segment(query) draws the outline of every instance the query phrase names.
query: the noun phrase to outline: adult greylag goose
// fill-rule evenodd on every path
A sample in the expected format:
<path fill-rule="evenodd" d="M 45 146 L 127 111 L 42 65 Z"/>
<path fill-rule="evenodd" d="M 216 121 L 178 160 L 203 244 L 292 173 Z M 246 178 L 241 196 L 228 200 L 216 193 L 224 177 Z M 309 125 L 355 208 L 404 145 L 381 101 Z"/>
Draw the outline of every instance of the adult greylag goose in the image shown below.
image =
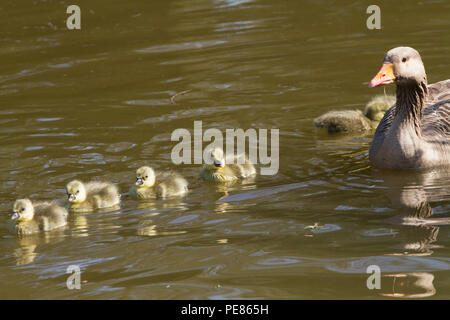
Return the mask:
<path fill-rule="evenodd" d="M 408 47 L 398 47 L 386 52 L 382 67 L 375 77 L 369 83 L 369 88 L 392 83 L 396 83 L 396 102 L 386 113 L 377 128 L 369 152 L 369 157 L 371 162 L 378 167 L 392 169 L 422 169 L 450 165 L 450 79 L 433 84 L 427 86 L 427 77 L 420 55 L 415 49 Z"/>

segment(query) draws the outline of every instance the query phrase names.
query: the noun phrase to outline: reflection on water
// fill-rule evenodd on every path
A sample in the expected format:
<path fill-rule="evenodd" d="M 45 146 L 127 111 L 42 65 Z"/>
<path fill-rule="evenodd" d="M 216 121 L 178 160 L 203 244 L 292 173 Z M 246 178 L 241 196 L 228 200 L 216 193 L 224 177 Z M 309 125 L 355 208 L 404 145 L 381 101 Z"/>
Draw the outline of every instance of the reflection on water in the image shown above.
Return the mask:
<path fill-rule="evenodd" d="M 18 237 L 17 242 L 18 247 L 13 250 L 13 254 L 16 259 L 16 265 L 26 265 L 34 262 L 36 258 L 39 254 L 38 246 L 39 246 L 51 243 L 57 243 L 63 241 L 65 236 L 63 230 L 67 228 L 64 227 L 52 232 L 47 232 L 40 234 L 26 235 Z"/>
<path fill-rule="evenodd" d="M 383 174 L 384 181 L 388 186 L 388 193 L 393 205 L 400 206 L 401 214 L 390 219 L 392 223 L 407 226 L 405 241 L 399 248 L 401 252 L 387 254 L 391 255 L 428 256 L 433 254 L 432 248 L 442 248 L 442 246 L 433 244 L 438 240 L 439 225 L 450 225 L 450 218 L 437 218 L 433 213 L 433 209 L 429 202 L 437 202 L 447 200 L 450 195 L 450 190 L 447 185 L 450 177 L 449 169 L 438 169 L 426 172 L 412 172 L 407 176 L 392 172 Z M 433 284 L 434 277 L 433 273 L 419 272 L 385 274 L 384 277 L 392 279 L 392 293 L 381 293 L 381 296 L 407 298 L 422 298 L 435 295 L 436 290 Z"/>
<path fill-rule="evenodd" d="M 366 5 L 352 1 L 193 0 L 105 2 L 94 0 L 82 5 L 82 32 L 69 32 L 64 25 L 67 1 L 3 1 L 0 6 L 9 16 L 0 21 L 0 141 L 0 256 L 1 298 L 56 299 L 72 298 L 97 299 L 260 299 L 421 297 L 450 298 L 449 212 L 450 204 L 448 170 L 424 172 L 387 172 L 371 167 L 367 155 L 372 135 L 327 135 L 313 128 L 313 119 L 330 110 L 359 109 L 382 89 L 367 89 L 367 82 L 378 69 L 381 56 L 391 47 L 408 44 L 420 50 L 431 83 L 447 78 L 450 37 L 447 1 L 391 2 L 388 10 L 382 9 L 382 30 L 370 31 L 365 27 Z M 179 172 L 188 180 L 190 191 L 184 198 L 146 202 L 124 198 L 119 209 L 71 215 L 66 229 L 24 238 L 9 234 L 5 227 L 14 199 L 28 197 L 33 200 L 64 200 L 66 183 L 74 179 L 113 181 L 124 194 L 132 184 L 135 171 L 142 165 Z M 191 128 L 200 119 L 204 128 L 280 129 L 280 168 L 276 176 L 261 176 L 231 185 L 218 185 L 201 181 L 199 165 L 174 166 L 170 161 L 172 131 L 179 128 Z M 84 279 L 81 290 L 66 290 L 67 266 L 79 265 Z M 379 265 L 383 276 L 381 290 L 366 289 L 367 266 Z"/>
<path fill-rule="evenodd" d="M 430 273 L 422 273 L 419 272 L 415 273 L 410 273 L 388 274 L 383 276 L 391 279 L 392 285 L 392 293 L 383 293 L 380 295 L 387 297 L 410 298 L 423 298 L 432 296 L 436 293 L 436 289 L 433 284 L 434 276 Z"/>
<path fill-rule="evenodd" d="M 387 186 L 388 194 L 394 206 L 398 206 L 401 210 L 399 215 L 390 218 L 391 223 L 407 226 L 406 233 L 406 243 L 402 244 L 401 248 L 402 252 L 396 254 L 415 255 L 430 255 L 433 253 L 432 248 L 440 248 L 441 246 L 433 244 L 436 242 L 439 230 L 439 225 L 450 225 L 450 218 L 440 218 L 433 214 L 433 209 L 430 203 L 444 201 L 450 197 L 450 190 L 447 185 L 450 177 L 450 173 L 448 169 L 438 169 L 426 172 L 412 172 L 406 176 L 398 173 L 383 174 L 383 178 Z"/>

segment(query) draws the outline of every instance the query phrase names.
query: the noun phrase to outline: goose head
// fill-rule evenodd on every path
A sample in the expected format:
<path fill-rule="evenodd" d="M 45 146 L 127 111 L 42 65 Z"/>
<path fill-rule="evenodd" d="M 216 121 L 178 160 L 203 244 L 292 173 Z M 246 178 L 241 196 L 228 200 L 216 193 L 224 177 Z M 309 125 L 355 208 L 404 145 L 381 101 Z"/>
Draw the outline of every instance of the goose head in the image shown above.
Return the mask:
<path fill-rule="evenodd" d="M 16 200 L 13 206 L 13 213 L 10 220 L 14 220 L 18 222 L 23 222 L 32 220 L 34 216 L 34 209 L 32 203 L 29 199 L 18 199 L 20 200 Z"/>
<path fill-rule="evenodd" d="M 81 181 L 75 180 L 67 184 L 66 189 L 68 197 L 68 201 L 71 203 L 78 203 L 82 202 L 86 200 L 86 190 L 83 183 Z"/>
<path fill-rule="evenodd" d="M 392 83 L 396 83 L 398 85 L 404 85 L 426 83 L 427 81 L 424 65 L 419 54 L 415 49 L 408 47 L 398 47 L 388 51 L 385 55 L 381 69 L 369 83 L 369 87 L 371 88 Z"/>
<path fill-rule="evenodd" d="M 144 166 L 137 169 L 136 174 L 136 180 L 135 185 L 138 187 L 152 187 L 155 183 L 155 174 L 154 170 L 150 167 L 146 166 Z"/>
<path fill-rule="evenodd" d="M 207 160 L 205 165 L 208 169 L 213 170 L 219 170 L 219 169 L 224 167 L 225 165 L 224 153 L 222 149 L 217 147 L 212 149 L 207 153 L 206 161 Z"/>

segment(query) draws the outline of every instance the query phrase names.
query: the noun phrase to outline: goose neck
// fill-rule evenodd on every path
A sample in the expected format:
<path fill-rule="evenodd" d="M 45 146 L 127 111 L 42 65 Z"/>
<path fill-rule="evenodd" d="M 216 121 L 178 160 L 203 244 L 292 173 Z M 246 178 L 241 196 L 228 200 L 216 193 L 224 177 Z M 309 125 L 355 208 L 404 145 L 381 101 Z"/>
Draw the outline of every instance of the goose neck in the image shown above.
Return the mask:
<path fill-rule="evenodd" d="M 421 136 L 421 125 L 424 107 L 424 102 L 426 97 L 428 93 L 427 86 L 425 82 L 409 84 L 401 84 L 397 85 L 396 96 L 396 117 L 403 123 L 414 126 L 414 128 L 418 136 Z"/>

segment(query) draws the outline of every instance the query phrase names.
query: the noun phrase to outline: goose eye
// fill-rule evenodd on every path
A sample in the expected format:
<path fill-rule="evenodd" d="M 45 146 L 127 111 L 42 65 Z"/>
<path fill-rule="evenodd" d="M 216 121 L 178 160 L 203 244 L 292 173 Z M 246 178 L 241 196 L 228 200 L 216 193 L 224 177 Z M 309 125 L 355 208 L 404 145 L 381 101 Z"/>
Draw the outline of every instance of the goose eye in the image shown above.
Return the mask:
<path fill-rule="evenodd" d="M 76 192 L 78 195 L 79 191 L 79 190 L 77 190 Z"/>
<path fill-rule="evenodd" d="M 407 58 L 405 56 L 402 60 L 402 62 L 406 62 L 407 60 Z"/>
<path fill-rule="evenodd" d="M 147 177 L 149 176 L 145 176 L 145 179 L 149 178 Z"/>
<path fill-rule="evenodd" d="M 25 208 L 21 208 L 22 213 L 24 210 L 25 212 Z"/>

